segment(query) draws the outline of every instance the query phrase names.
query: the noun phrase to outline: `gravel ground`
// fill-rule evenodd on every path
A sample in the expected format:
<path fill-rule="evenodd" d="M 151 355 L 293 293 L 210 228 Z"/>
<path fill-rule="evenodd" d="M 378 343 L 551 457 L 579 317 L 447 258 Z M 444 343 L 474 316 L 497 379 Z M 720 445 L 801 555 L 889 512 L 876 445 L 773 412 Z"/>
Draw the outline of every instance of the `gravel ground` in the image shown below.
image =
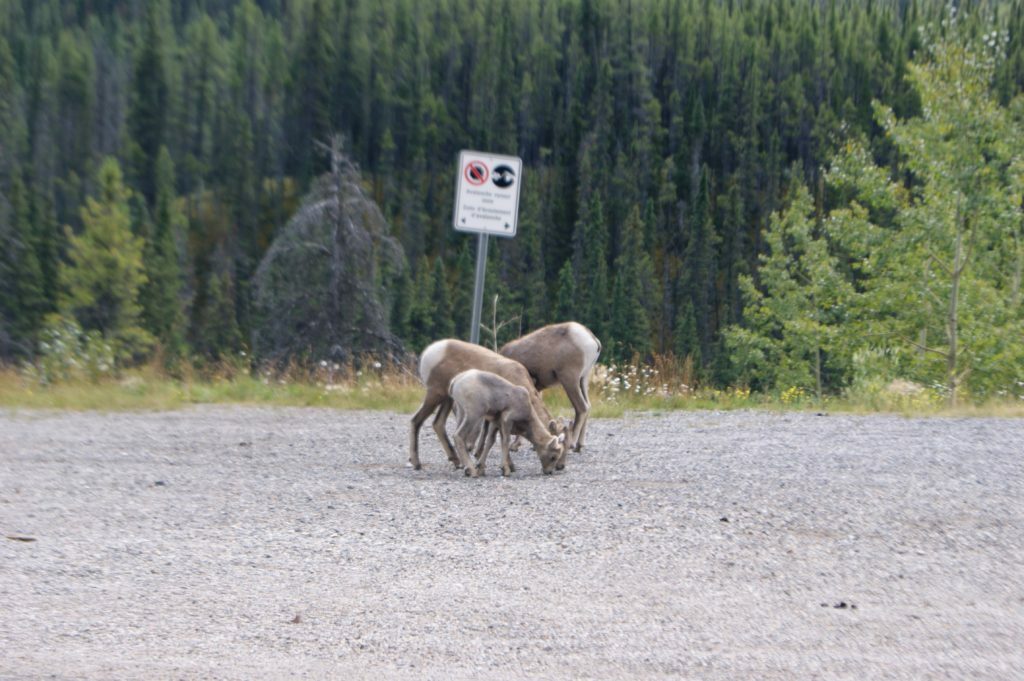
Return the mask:
<path fill-rule="evenodd" d="M 542 476 L 536 455 L 524 448 L 514 477 L 503 480 L 494 454 L 487 477 L 473 481 L 449 469 L 429 424 L 421 434 L 424 471 L 405 468 L 408 415 L 285 408 L 203 407 L 176 412 L 127 414 L 0 412 L 0 678 L 124 679 L 129 678 L 405 678 L 1024 679 L 1024 420 L 908 419 L 892 416 L 692 412 L 591 421 L 588 450 L 555 476 Z"/>

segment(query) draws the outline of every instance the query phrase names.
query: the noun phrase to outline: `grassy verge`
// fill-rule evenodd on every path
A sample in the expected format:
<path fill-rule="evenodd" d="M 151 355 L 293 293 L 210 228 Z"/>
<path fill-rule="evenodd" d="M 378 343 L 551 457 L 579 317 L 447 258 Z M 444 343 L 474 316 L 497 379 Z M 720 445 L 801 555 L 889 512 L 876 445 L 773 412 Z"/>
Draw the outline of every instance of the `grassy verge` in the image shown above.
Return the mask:
<path fill-rule="evenodd" d="M 0 371 L 0 407 L 21 408 L 114 411 L 125 410 L 171 410 L 195 404 L 257 404 L 281 406 L 316 406 L 343 409 L 361 409 L 411 411 L 416 409 L 422 398 L 422 387 L 410 380 L 394 380 L 370 378 L 333 384 L 323 384 L 254 377 L 247 374 L 210 379 L 172 379 L 147 371 L 130 371 L 118 379 L 105 379 L 98 381 L 70 380 L 48 385 L 42 385 L 13 371 Z"/>
<path fill-rule="evenodd" d="M 246 373 L 210 378 L 171 379 L 152 369 L 131 370 L 119 378 L 68 380 L 46 386 L 12 369 L 0 370 L 0 408 L 15 408 L 112 411 L 133 410 L 173 410 L 196 404 L 241 404 L 383 410 L 411 413 L 419 406 L 424 391 L 415 377 L 401 373 L 357 375 L 351 374 L 337 381 L 299 380 L 252 376 Z M 661 412 L 704 409 L 717 410 L 749 409 L 870 413 L 884 412 L 912 415 L 1024 417 L 1024 403 L 1004 400 L 949 409 L 940 401 L 913 396 L 871 394 L 863 397 L 828 397 L 821 403 L 803 394 L 759 395 L 743 389 L 723 390 L 704 389 L 673 395 L 612 391 L 606 386 L 595 386 L 591 393 L 594 418 L 618 418 L 629 412 Z M 545 391 L 545 400 L 554 414 L 568 417 L 574 413 L 563 391 L 556 389 Z"/>

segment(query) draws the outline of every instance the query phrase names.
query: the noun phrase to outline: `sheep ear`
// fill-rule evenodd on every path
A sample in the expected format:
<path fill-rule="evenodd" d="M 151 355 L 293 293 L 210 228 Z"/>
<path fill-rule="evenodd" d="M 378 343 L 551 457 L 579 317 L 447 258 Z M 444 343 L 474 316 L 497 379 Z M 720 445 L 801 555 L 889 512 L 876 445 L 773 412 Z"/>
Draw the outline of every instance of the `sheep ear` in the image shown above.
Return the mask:
<path fill-rule="evenodd" d="M 549 431 L 553 432 L 557 432 L 558 427 L 558 423 L 553 419 L 551 419 L 548 425 Z"/>

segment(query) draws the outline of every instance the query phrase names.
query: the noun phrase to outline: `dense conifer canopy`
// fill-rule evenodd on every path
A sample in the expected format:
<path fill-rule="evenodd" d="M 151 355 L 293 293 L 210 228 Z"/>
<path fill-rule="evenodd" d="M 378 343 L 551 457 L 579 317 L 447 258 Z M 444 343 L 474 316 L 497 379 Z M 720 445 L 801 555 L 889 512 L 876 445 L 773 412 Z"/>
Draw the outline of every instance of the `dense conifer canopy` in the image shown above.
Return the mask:
<path fill-rule="evenodd" d="M 1021 382 L 1010 338 L 1020 318 L 1021 201 L 997 203 L 998 192 L 1017 198 L 1021 157 L 984 136 L 1019 133 L 1024 65 L 1024 3 L 970 2 L 957 15 L 941 0 L 554 0 L 389 0 L 8 0 L 0 3 L 0 349 L 7 359 L 32 356 L 48 313 L 90 311 L 79 323 L 115 334 L 114 322 L 142 328 L 165 351 L 215 358 L 253 349 L 265 311 L 268 250 L 323 193 L 330 163 L 314 144 L 340 135 L 366 197 L 373 200 L 409 267 L 376 268 L 372 296 L 385 328 L 374 330 L 416 352 L 439 334 L 467 335 L 473 251 L 450 226 L 456 153 L 471 147 L 522 156 L 525 182 L 518 238 L 492 241 L 486 301 L 499 294 L 498 320 L 520 316 L 524 331 L 571 315 L 603 337 L 610 359 L 670 352 L 691 356 L 703 380 L 777 387 L 784 381 L 832 391 L 853 381 L 866 352 L 896 352 L 899 369 L 947 381 L 955 374 L 981 392 Z M 116 309 L 92 309 L 80 270 L 99 229 L 114 225 L 131 277 Z M 909 280 L 909 269 L 925 264 L 939 278 L 967 258 L 955 295 L 965 327 L 950 370 L 938 356 L 956 344 L 939 317 L 883 321 L 882 301 L 932 306 L 948 318 L 949 285 Z M 916 143 L 929 144 L 945 125 L 962 125 L 967 147 L 913 157 Z M 939 45 L 975 51 L 986 60 L 983 72 L 969 72 Z M 840 234 L 837 220 L 856 220 L 905 236 L 877 241 L 863 223 Z M 128 192 L 104 199 L 112 178 L 109 157 L 118 160 Z M 971 331 L 980 314 L 1001 330 L 986 344 Z M 930 348 L 942 368 L 902 356 L 915 344 Z M 961 93 L 961 110 L 936 112 L 950 88 Z M 943 163 L 960 179 L 929 177 L 926 169 Z M 854 317 L 862 322 L 862 348 L 849 340 Z M 929 235 L 941 238 L 930 250 L 908 245 Z M 868 280 L 884 270 L 892 287 Z M 882 258 L 900 252 L 904 270 Z"/>

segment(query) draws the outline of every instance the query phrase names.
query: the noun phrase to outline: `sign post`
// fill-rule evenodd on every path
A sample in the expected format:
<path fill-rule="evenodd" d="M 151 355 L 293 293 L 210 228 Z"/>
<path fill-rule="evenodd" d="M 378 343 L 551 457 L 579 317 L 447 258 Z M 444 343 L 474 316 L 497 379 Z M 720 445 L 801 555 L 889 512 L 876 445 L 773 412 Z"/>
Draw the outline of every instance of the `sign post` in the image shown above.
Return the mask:
<path fill-rule="evenodd" d="M 482 302 L 485 279 L 488 242 L 488 233 L 480 233 L 477 238 L 477 255 L 475 273 L 474 292 L 472 305 L 470 342 L 476 345 L 479 341 L 479 334 L 482 310 Z"/>
<path fill-rule="evenodd" d="M 477 233 L 478 240 L 470 340 L 474 344 L 478 343 L 486 266 L 488 239 L 490 235 L 510 238 L 515 236 L 517 224 L 522 165 L 521 158 L 466 150 L 462 150 L 459 156 L 453 223 L 454 228 L 458 231 Z"/>

